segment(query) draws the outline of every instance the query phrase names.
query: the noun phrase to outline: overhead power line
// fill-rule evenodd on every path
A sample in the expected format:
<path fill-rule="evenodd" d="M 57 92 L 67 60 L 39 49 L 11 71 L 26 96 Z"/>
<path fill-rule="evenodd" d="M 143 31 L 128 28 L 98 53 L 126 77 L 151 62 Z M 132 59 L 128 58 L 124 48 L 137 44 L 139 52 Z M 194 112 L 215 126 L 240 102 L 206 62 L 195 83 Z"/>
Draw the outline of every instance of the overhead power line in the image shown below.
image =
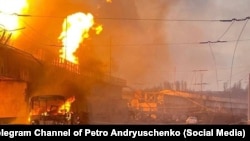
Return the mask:
<path fill-rule="evenodd" d="M 217 68 L 216 57 L 215 56 L 210 42 L 208 43 L 210 50 L 210 51 L 212 55 L 214 63 L 215 69 L 216 77 L 217 91 L 219 87 L 219 85 L 218 81 L 219 83 L 218 76 Z M 230 29 L 234 23 L 234 21 L 231 22 L 231 23 L 223 33 L 221 36 L 219 36 L 218 40 L 217 38 L 218 43 L 221 42 L 221 40 L 220 42 L 221 38 L 225 37 L 224 36 Z"/>
<path fill-rule="evenodd" d="M 250 19 L 250 17 L 240 18 L 224 19 L 170 19 L 154 18 L 102 18 L 98 17 L 95 19 L 111 20 L 135 20 L 150 21 L 165 21 L 169 22 L 167 21 L 172 22 L 170 21 L 175 22 L 175 21 L 178 22 L 227 22 L 240 21 L 244 21 Z"/>
<path fill-rule="evenodd" d="M 127 18 L 123 17 L 119 18 L 109 17 L 95 17 L 95 19 L 110 20 L 122 20 L 141 21 L 162 21 L 185 22 L 225 22 L 240 21 L 244 21 L 250 19 L 250 16 L 243 18 L 221 19 L 172 19 L 154 18 Z M 62 16 L 46 15 L 36 15 L 26 14 L 12 13 L 8 13 L 1 11 L 0 12 L 0 13 L 8 15 L 14 15 L 22 17 L 29 17 L 46 18 L 63 18 L 66 16 Z"/>
<path fill-rule="evenodd" d="M 248 19 L 247 19 L 243 26 L 237 39 L 237 42 L 236 42 L 233 54 L 231 65 L 230 76 L 229 86 L 231 89 L 231 85 L 232 73 L 234 61 L 234 59 L 237 47 L 238 47 L 239 39 L 240 39 L 243 32 L 248 22 Z M 230 104 L 231 113 L 234 118 L 234 116 L 232 107 L 231 98 L 231 92 L 233 91 L 229 92 Z"/>
<path fill-rule="evenodd" d="M 225 43 L 229 41 L 222 41 L 218 40 L 216 41 L 211 41 L 199 42 L 199 44 L 206 44 L 219 43 Z"/>
<path fill-rule="evenodd" d="M 148 46 L 158 46 L 173 45 L 190 45 L 205 44 L 210 44 L 225 43 L 230 43 L 238 41 L 236 40 L 225 40 L 221 41 L 220 40 L 216 41 L 209 41 L 193 42 L 189 42 L 171 43 L 165 42 L 167 43 L 117 43 L 119 44 L 113 43 L 113 46 L 143 46 L 141 45 Z M 243 40 L 238 40 L 239 42 L 246 41 L 250 41 L 250 39 L 241 39 Z M 107 45 L 105 44 L 93 44 L 94 46 L 101 45 Z"/>
<path fill-rule="evenodd" d="M 215 70 L 216 77 L 217 91 L 219 86 L 218 82 L 218 78 L 217 65 L 215 56 L 211 45 L 210 44 L 209 42 L 210 53 L 211 52 L 213 59 Z"/>
<path fill-rule="evenodd" d="M 219 82 L 218 77 L 217 67 L 216 58 L 213 51 L 211 44 L 212 43 L 222 43 L 227 41 L 221 41 L 221 38 L 225 37 L 224 36 L 229 30 L 232 26 L 234 22 L 234 20 L 223 33 L 217 40 L 217 41 L 210 42 L 212 41 L 205 42 L 202 42 L 202 44 L 208 43 L 210 50 L 210 51 L 212 55 L 215 69 L 216 79 L 217 89 L 218 91 L 219 85 L 218 80 Z"/>
<path fill-rule="evenodd" d="M 239 18 L 234 18 L 230 20 L 219 20 L 222 22 L 227 22 L 240 21 L 245 21 L 249 19 L 250 19 L 250 17 L 249 16 L 245 18 L 241 18 L 237 19 Z"/>
<path fill-rule="evenodd" d="M 247 19 L 243 26 L 241 30 L 237 40 L 235 46 L 233 54 L 232 62 L 231 63 L 231 67 L 230 80 L 230 88 L 231 86 L 231 82 L 232 72 L 234 61 L 234 59 L 237 47 L 238 47 L 239 39 L 240 39 L 243 32 L 248 22 L 248 21 Z"/>
<path fill-rule="evenodd" d="M 217 39 L 220 40 L 224 37 L 224 36 L 229 30 L 232 26 L 234 23 L 234 21 L 232 22 L 231 23 L 221 36 Z"/>

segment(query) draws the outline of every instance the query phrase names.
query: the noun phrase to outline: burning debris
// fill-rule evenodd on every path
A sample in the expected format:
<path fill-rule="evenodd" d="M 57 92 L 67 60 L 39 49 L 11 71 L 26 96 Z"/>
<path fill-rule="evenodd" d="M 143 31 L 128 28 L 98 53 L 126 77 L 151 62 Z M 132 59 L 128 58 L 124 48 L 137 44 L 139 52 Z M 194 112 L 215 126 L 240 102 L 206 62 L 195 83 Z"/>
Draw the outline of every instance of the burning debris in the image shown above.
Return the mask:
<path fill-rule="evenodd" d="M 94 27 L 94 18 L 92 14 L 88 13 L 87 14 L 80 12 L 78 12 L 66 17 L 63 23 L 63 27 L 62 28 L 63 30 L 59 37 L 60 40 L 61 38 L 63 45 L 63 49 L 62 47 L 60 51 L 61 53 L 60 57 L 73 63 L 78 64 L 78 60 L 76 56 L 74 54 L 82 41 L 87 38 L 89 38 L 89 31 L 90 29 L 94 29 L 96 32 L 96 34 L 98 34 L 102 31 L 102 27 L 101 25 L 96 27 Z"/>

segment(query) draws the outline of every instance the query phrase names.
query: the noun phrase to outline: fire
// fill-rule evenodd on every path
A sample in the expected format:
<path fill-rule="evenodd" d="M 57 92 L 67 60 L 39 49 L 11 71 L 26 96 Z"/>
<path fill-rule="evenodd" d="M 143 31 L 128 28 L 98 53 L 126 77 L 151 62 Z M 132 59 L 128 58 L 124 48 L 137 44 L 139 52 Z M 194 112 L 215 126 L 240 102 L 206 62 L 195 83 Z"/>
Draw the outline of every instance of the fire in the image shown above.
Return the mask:
<path fill-rule="evenodd" d="M 59 110 L 58 108 L 58 113 L 66 112 L 64 113 L 66 113 L 70 111 L 71 105 L 75 100 L 75 99 L 74 95 L 73 97 L 68 98 L 64 104 L 60 106 Z"/>
<path fill-rule="evenodd" d="M 89 33 L 90 29 L 92 29 L 96 30 L 96 34 L 98 34 L 102 31 L 102 27 L 100 26 L 94 28 L 94 19 L 92 14 L 88 13 L 87 14 L 80 12 L 76 13 L 75 13 L 65 18 L 62 27 L 63 31 L 61 33 L 59 37 L 59 39 L 61 39 L 62 40 L 63 48 L 60 49 L 61 55 L 60 53 L 60 57 L 73 63 L 78 64 L 78 60 L 74 53 L 75 53 L 79 46 L 81 42 L 83 42 L 84 39 L 89 38 Z"/>
<path fill-rule="evenodd" d="M 100 25 L 96 27 L 95 26 L 96 34 L 100 34 L 103 29 L 104 28 Z"/>
<path fill-rule="evenodd" d="M 17 15 L 18 14 L 22 14 L 27 10 L 28 6 L 28 4 L 27 0 L 0 0 L 0 26 L 1 28 L 6 30 L 10 33 L 12 34 L 12 38 L 16 38 L 18 35 L 19 34 L 18 29 L 23 28 L 22 26 L 21 28 L 21 23 L 19 18 L 22 17 Z"/>

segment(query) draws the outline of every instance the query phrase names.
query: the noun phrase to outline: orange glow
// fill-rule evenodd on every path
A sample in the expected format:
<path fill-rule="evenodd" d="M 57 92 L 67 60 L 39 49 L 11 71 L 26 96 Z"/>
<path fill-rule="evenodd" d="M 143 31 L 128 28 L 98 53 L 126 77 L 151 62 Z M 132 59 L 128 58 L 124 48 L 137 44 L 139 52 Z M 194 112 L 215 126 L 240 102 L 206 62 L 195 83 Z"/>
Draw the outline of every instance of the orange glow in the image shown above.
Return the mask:
<path fill-rule="evenodd" d="M 112 0 L 106 0 L 107 3 L 112 3 Z"/>
<path fill-rule="evenodd" d="M 28 123 L 32 122 L 31 121 L 30 115 L 28 118 Z"/>
<path fill-rule="evenodd" d="M 79 46 L 82 41 L 83 43 L 83 40 L 89 37 L 89 30 L 94 26 L 94 22 L 93 15 L 89 13 L 85 14 L 85 13 L 78 12 L 78 13 L 73 14 L 64 19 L 64 21 L 62 26 L 63 31 L 61 33 L 59 37 L 59 39 L 61 39 L 63 44 L 63 48 L 61 48 L 60 53 L 60 57 L 69 61 L 73 63 L 78 64 L 78 60 L 76 56 L 74 54 Z M 98 34 L 101 32 L 102 28 L 103 27 L 98 27 L 94 29 Z"/>
<path fill-rule="evenodd" d="M 58 109 L 58 113 L 64 113 L 65 112 L 66 113 L 70 111 L 71 105 L 75 100 L 75 99 L 74 95 L 73 97 L 68 98 L 64 104 L 60 106 L 59 111 Z"/>
<path fill-rule="evenodd" d="M 22 17 L 17 15 L 18 14 L 24 14 L 24 13 L 27 9 L 28 8 L 28 4 L 27 0 L 0 0 L 0 22 L 1 28 L 3 28 L 7 30 L 11 30 L 8 32 L 12 33 L 12 38 L 14 38 L 14 39 L 19 35 L 19 31 L 16 29 L 23 28 L 21 25 L 20 19 L 18 18 Z"/>

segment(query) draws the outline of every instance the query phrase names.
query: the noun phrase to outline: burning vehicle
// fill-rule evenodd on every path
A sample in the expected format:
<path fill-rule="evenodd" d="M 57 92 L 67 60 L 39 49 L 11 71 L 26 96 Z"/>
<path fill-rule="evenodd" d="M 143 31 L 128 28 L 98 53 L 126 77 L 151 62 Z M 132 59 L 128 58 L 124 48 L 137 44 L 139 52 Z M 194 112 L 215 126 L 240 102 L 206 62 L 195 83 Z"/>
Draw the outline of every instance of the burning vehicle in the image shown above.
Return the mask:
<path fill-rule="evenodd" d="M 67 99 L 64 96 L 60 95 L 55 94 L 51 95 L 40 95 L 31 97 L 29 102 L 30 110 L 29 123 L 33 125 L 47 125 L 52 124 L 57 125 L 61 125 L 78 124 L 79 118 L 78 116 L 74 116 L 76 115 L 71 111 L 70 106 L 71 108 L 71 103 L 74 102 L 75 98 L 71 97 Z"/>

